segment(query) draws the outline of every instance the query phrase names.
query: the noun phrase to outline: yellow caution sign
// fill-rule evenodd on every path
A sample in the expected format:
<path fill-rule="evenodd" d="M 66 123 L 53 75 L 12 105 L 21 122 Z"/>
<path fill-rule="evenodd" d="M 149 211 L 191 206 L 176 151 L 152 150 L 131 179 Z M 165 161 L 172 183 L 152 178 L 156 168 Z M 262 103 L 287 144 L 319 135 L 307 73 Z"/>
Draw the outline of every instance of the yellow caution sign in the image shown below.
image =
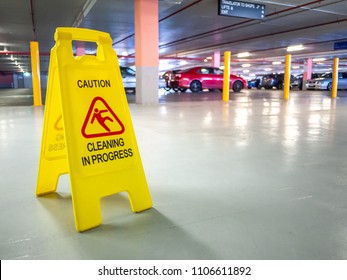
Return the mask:
<path fill-rule="evenodd" d="M 59 175 L 69 172 L 76 227 L 79 232 L 101 225 L 101 215 L 100 198 L 124 191 L 128 192 L 130 203 L 133 211 L 138 212 L 151 208 L 152 204 L 138 148 L 119 68 L 117 57 L 112 47 L 112 41 L 108 33 L 91 30 L 76 28 L 57 28 L 55 35 L 56 43 L 51 52 L 49 73 L 39 169 L 36 193 L 39 196 L 56 191 Z M 96 42 L 98 46 L 96 55 L 73 56 L 72 40 Z"/>

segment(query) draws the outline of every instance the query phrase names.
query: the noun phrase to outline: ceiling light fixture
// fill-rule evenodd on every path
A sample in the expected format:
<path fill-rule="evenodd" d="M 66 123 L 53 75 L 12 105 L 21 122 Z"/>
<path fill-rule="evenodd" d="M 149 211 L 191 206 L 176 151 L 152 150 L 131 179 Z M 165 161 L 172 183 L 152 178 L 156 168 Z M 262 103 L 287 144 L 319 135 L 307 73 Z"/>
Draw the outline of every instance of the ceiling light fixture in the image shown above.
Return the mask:
<path fill-rule="evenodd" d="M 279 65 L 283 62 L 279 61 L 275 61 L 271 63 L 274 65 Z"/>
<path fill-rule="evenodd" d="M 304 49 L 303 45 L 295 45 L 291 46 L 288 46 L 287 49 L 288 52 L 295 51 L 303 50 Z"/>
<path fill-rule="evenodd" d="M 247 68 L 251 66 L 251 64 L 242 64 L 243 69 L 244 68 Z"/>
<path fill-rule="evenodd" d="M 250 56 L 249 52 L 241 52 L 243 53 L 238 53 L 237 56 L 238 58 L 249 57 Z"/>
<path fill-rule="evenodd" d="M 325 58 L 314 58 L 313 61 L 315 62 L 324 61 L 327 59 Z"/>

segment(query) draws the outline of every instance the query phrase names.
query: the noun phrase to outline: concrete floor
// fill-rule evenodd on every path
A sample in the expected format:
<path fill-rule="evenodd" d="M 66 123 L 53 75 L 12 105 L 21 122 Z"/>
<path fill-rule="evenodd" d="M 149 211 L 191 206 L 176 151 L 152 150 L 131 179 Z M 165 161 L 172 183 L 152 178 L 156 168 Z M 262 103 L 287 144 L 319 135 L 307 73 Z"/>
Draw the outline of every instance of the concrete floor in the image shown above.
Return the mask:
<path fill-rule="evenodd" d="M 245 90 L 237 94 L 232 94 L 231 101 L 226 104 L 220 101 L 220 93 L 184 94 L 174 94 L 162 95 L 158 106 L 141 106 L 129 103 L 144 167 L 154 204 L 153 209 L 137 214 L 132 213 L 126 194 L 119 194 L 102 199 L 103 224 L 99 227 L 79 234 L 75 230 L 68 174 L 60 178 L 57 193 L 37 198 L 35 191 L 44 107 L 20 106 L 0 106 L 0 259 L 253 259 L 299 259 L 347 259 L 347 98 L 345 92 L 339 92 L 339 97 L 332 102 L 327 92 L 292 92 L 288 102 L 282 100 L 280 91 Z"/>

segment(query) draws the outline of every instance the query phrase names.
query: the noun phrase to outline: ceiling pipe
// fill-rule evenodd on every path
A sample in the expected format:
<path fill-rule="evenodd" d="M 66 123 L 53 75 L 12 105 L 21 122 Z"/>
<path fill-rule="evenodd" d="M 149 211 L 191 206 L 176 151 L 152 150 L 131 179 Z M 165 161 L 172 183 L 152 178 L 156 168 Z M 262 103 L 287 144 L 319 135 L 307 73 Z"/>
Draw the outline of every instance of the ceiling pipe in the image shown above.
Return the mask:
<path fill-rule="evenodd" d="M 32 24 L 33 38 L 34 41 L 37 41 L 36 27 L 35 22 L 33 8 L 33 0 L 29 0 L 30 11 Z"/>
<path fill-rule="evenodd" d="M 207 50 L 220 49 L 221 46 L 226 45 L 230 46 L 236 43 L 246 42 L 247 41 L 254 40 L 266 37 L 270 37 L 287 33 L 291 32 L 300 31 L 317 27 L 334 24 L 339 24 L 347 21 L 347 19 L 340 19 L 342 20 L 337 20 L 309 26 L 291 29 L 274 33 L 263 35 L 246 38 L 235 41 L 235 40 L 223 43 L 206 46 L 203 47 L 185 51 L 184 53 L 195 52 L 198 50 Z M 311 45 L 324 43 L 326 42 L 315 42 L 313 43 L 308 43 L 304 45 Z M 340 39 L 338 40 L 334 40 L 331 42 L 340 41 Z M 278 48 L 272 48 L 275 49 L 280 49 Z M 255 52 L 257 51 L 252 51 Z"/>
<path fill-rule="evenodd" d="M 205 32 L 195 35 L 184 38 L 164 44 L 159 46 L 159 48 L 164 48 L 184 41 L 185 42 L 194 40 L 195 38 L 199 38 L 204 36 L 208 36 L 210 34 L 223 31 L 227 29 L 229 29 L 234 28 L 247 23 L 253 22 L 256 20 L 252 19 L 248 19 L 241 22 L 223 27 Z M 283 13 L 297 9 L 300 9 L 304 7 L 324 1 L 325 0 L 318 0 L 306 3 L 296 6 L 288 8 L 266 15 L 266 18 L 273 16 L 282 14 Z"/>
<path fill-rule="evenodd" d="M 26 52 L 10 51 L 0 51 L 0 55 L 17 55 L 30 56 L 31 54 L 30 52 Z M 48 52 L 40 52 L 40 56 L 48 56 L 51 54 Z"/>
<path fill-rule="evenodd" d="M 159 20 L 159 23 L 185 10 L 201 2 L 203 0 L 198 0 L 182 8 L 177 11 L 172 13 L 165 17 Z M 113 46 L 126 40 L 134 36 L 135 34 L 133 33 L 122 39 L 111 44 L 113 45 Z"/>

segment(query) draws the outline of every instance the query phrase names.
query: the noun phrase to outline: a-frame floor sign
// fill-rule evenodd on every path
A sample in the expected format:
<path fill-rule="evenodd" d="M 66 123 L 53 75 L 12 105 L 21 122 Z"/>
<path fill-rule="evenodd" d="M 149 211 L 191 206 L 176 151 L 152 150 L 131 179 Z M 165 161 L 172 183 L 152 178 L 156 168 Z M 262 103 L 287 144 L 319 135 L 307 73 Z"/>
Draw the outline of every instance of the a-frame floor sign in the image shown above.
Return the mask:
<path fill-rule="evenodd" d="M 116 54 L 112 47 L 112 40 L 108 33 L 85 29 L 75 28 L 57 28 L 55 35 L 56 44 L 51 51 L 43 129 L 36 195 L 39 196 L 56 191 L 59 176 L 65 173 L 69 173 L 75 221 L 77 231 L 84 231 L 100 225 L 102 221 L 100 201 L 102 197 L 125 191 L 128 195 L 133 212 L 139 212 L 152 207 L 152 202 L 139 153 Z M 85 55 L 75 58 L 73 52 L 72 41 L 81 41 L 94 42 L 98 45 L 96 55 Z"/>

